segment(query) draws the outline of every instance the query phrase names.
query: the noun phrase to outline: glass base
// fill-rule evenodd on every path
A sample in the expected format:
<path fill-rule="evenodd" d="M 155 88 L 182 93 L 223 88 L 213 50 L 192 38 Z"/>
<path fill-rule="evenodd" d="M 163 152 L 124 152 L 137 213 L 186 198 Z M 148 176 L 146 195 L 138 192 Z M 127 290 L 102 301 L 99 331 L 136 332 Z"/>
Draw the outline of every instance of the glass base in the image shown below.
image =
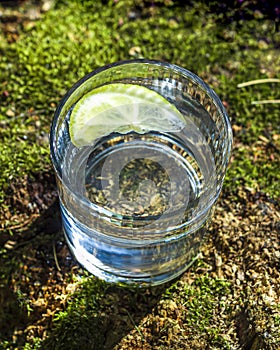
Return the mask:
<path fill-rule="evenodd" d="M 116 270 L 112 271 L 108 271 L 94 264 L 95 259 L 92 254 L 91 256 L 87 256 L 87 254 L 83 254 L 79 248 L 73 245 L 68 237 L 67 232 L 63 229 L 67 244 L 71 252 L 76 259 L 81 265 L 84 268 L 93 275 L 109 283 L 121 284 L 140 287 L 144 287 L 155 286 L 163 284 L 172 280 L 178 277 L 182 274 L 198 259 L 200 255 L 199 251 L 194 254 L 192 258 L 185 261 L 182 265 L 178 266 L 174 269 L 167 271 L 163 273 L 153 274 L 143 274 L 140 272 L 134 271 L 134 273 L 129 276 L 128 271 L 124 274 L 121 273 L 125 271 L 119 271 L 119 275 Z"/>

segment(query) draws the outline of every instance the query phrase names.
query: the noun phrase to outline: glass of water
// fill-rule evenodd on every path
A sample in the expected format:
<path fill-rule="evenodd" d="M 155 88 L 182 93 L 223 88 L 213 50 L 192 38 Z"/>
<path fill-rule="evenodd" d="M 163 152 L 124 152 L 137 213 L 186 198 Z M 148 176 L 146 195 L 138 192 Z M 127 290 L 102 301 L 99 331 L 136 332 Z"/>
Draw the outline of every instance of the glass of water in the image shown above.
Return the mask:
<path fill-rule="evenodd" d="M 173 279 L 186 270 L 197 256 L 222 186 L 231 151 L 232 135 L 230 124 L 227 114 L 220 100 L 213 90 L 197 76 L 189 71 L 178 66 L 157 61 L 141 60 L 132 60 L 111 64 L 96 70 L 78 81 L 64 97 L 56 110 L 51 129 L 50 140 L 51 156 L 57 179 L 64 232 L 71 251 L 81 265 L 91 273 L 109 282 L 143 285 L 157 285 Z M 118 128 L 114 129 L 114 105 L 112 109 L 112 118 L 103 118 L 105 127 L 109 127 L 110 132 L 93 140 L 89 145 L 74 145 L 71 136 L 71 117 L 76 105 L 87 95 L 103 89 L 112 91 L 120 85 L 127 84 L 135 90 L 142 86 L 149 90 L 150 105 L 155 94 L 168 106 L 172 105 L 180 116 L 178 120 L 180 127 L 163 128 L 164 121 L 160 113 L 144 116 L 150 128 L 140 131 L 134 129 L 122 131 Z M 133 97 L 127 100 L 128 111 L 133 110 Z M 159 104 L 157 97 L 154 104 Z"/>

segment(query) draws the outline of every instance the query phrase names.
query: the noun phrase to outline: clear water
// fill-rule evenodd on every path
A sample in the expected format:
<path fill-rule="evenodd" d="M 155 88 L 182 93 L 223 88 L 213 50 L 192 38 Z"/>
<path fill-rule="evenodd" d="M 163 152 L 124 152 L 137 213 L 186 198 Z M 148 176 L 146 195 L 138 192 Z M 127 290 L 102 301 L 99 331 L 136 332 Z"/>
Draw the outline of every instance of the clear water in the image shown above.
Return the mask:
<path fill-rule="evenodd" d="M 123 135 L 119 134 L 112 134 L 99 140 L 91 147 L 75 148 L 69 141 L 67 118 L 60 134 L 59 148 L 63 158 L 62 165 L 62 180 L 65 186 L 61 186 L 61 205 L 65 235 L 72 250 L 78 261 L 92 273 L 109 281 L 147 283 L 157 284 L 175 277 L 185 269 L 197 253 L 210 212 L 206 211 L 200 215 L 215 187 L 216 169 L 213 154 L 219 152 L 219 132 L 213 120 L 205 109 L 196 102 L 185 99 L 175 103 L 185 117 L 186 123 L 185 128 L 175 133 L 159 133 L 155 131 L 144 134 L 131 133 Z"/>

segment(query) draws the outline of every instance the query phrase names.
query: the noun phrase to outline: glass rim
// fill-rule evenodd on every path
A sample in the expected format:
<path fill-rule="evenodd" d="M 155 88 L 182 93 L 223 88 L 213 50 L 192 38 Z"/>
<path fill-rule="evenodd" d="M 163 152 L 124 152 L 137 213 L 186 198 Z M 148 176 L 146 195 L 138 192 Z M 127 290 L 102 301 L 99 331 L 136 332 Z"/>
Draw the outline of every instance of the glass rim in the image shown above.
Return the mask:
<path fill-rule="evenodd" d="M 82 198 L 72 191 L 72 189 L 68 186 L 60 175 L 58 169 L 58 161 L 54 147 L 56 135 L 56 128 L 62 110 L 67 101 L 75 91 L 87 81 L 97 75 L 109 69 L 127 65 L 136 65 L 134 64 L 157 66 L 170 69 L 175 72 L 192 81 L 208 94 L 217 109 L 222 116 L 224 123 L 228 141 L 227 144 L 227 148 L 224 157 L 229 158 L 232 146 L 232 131 L 230 121 L 226 110 L 219 97 L 211 87 L 198 76 L 194 73 L 185 68 L 163 61 L 158 60 L 142 59 L 138 59 L 122 60 L 99 67 L 95 69 L 81 78 L 75 83 L 72 86 L 61 99 L 55 111 L 50 130 L 50 154 L 52 162 L 56 175 L 71 194 L 77 201 L 82 203 L 97 215 L 101 217 L 105 215 L 108 216 L 115 216 L 114 212 L 101 206 L 86 200 Z M 187 221 L 172 227 L 172 231 L 183 226 L 191 225 L 194 221 L 198 221 L 203 218 L 215 203 L 218 198 L 221 191 L 224 177 L 219 181 L 220 185 L 214 196 L 210 196 L 207 202 L 207 204 L 200 209 L 196 216 Z"/>

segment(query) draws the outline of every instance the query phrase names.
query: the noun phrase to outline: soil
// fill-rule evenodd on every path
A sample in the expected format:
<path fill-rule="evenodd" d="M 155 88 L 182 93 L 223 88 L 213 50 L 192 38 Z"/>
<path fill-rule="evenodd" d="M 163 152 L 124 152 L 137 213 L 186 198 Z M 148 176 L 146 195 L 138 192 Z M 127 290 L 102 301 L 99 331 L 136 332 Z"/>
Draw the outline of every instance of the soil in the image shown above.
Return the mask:
<path fill-rule="evenodd" d="M 77 279 L 85 273 L 70 254 L 62 234 L 57 191 L 53 171 L 50 169 L 41 173 L 32 174 L 10 184 L 5 201 L 0 213 L 0 247 L 4 248 L 0 256 L 1 281 L 0 286 L 0 339 L 11 339 L 14 346 L 8 349 L 21 349 L 27 343 L 37 338 L 45 340 L 42 349 L 51 349 L 56 332 L 52 335 L 55 315 L 67 308 L 69 297 L 78 287 Z M 231 309 L 228 314 L 230 318 L 224 331 L 224 336 L 231 340 L 232 349 L 280 349 L 280 218 L 279 203 L 264 193 L 241 186 L 229 193 L 224 191 L 219 199 L 209 234 L 203 246 L 199 264 L 196 264 L 177 280 L 178 291 L 181 285 L 192 284 L 196 277 L 205 275 L 230 282 L 230 291 L 227 296 L 227 302 Z M 159 288 L 143 290 L 135 295 L 135 291 L 114 286 L 107 286 L 105 300 L 99 318 L 91 320 L 92 326 L 100 332 L 95 346 L 89 345 L 87 349 L 215 349 L 208 346 L 206 340 L 188 332 L 182 305 L 178 296 L 177 305 L 163 303 L 161 296 L 170 284 Z M 32 13 L 29 7 L 29 1 L 12 2 L 23 9 L 28 8 L 27 12 L 16 10 L 8 0 L 5 3 L 10 14 L 1 25 L 12 42 L 17 40 L 19 26 L 32 24 L 33 18 L 38 18 L 51 2 L 39 1 L 32 2 Z M 224 323 L 222 311 L 211 321 L 215 324 Z M 69 330 L 65 329 L 65 334 L 70 336 Z M 0 349 L 6 347 L 0 341 Z M 181 326 L 175 329 L 174 323 Z"/>
<path fill-rule="evenodd" d="M 16 212 L 18 224 L 13 229 L 13 237 L 3 228 L 0 237 L 0 245 L 6 249 L 6 254 L 1 256 L 1 273 L 5 272 L 5 283 L 0 289 L 1 316 L 0 321 L 1 334 L 4 338 L 12 337 L 18 348 L 34 337 L 44 339 L 52 328 L 54 315 L 59 311 L 65 310 L 69 293 L 73 292 L 77 286 L 74 276 L 83 275 L 83 271 L 70 254 L 61 231 L 61 222 L 54 176 L 50 171 L 11 185 L 9 199 Z M 204 263 L 204 267 L 194 266 L 179 279 L 189 285 L 200 274 L 227 280 L 231 282 L 231 291 L 229 295 L 233 324 L 232 336 L 241 349 L 276 349 L 280 343 L 279 326 L 273 317 L 280 314 L 274 306 L 280 303 L 280 280 L 279 207 L 276 202 L 262 193 L 252 192 L 240 187 L 235 197 L 223 193 L 218 203 L 209 235 L 203 247 L 201 259 Z M 119 301 L 125 296 L 130 299 L 134 291 L 124 291 L 116 287 L 111 287 L 113 298 L 104 308 L 109 318 L 117 316 L 110 324 L 106 317 L 102 328 L 108 349 L 114 344 L 116 349 L 157 349 L 162 335 L 152 327 L 164 309 L 168 313 L 172 312 L 162 304 L 157 304 L 165 287 L 140 292 L 137 310 L 130 311 L 127 300 Z M 184 336 L 184 349 L 192 349 L 198 345 L 196 336 Z M 133 315 L 133 323 L 138 322 L 138 328 L 131 327 L 131 322 L 122 320 L 123 313 L 127 308 Z M 163 348 L 180 349 L 180 345 L 176 346 L 173 339 L 169 339 Z M 29 305 L 32 311 L 19 305 L 19 293 L 22 299 L 21 303 Z M 221 322 L 219 314 L 212 322 Z M 174 312 L 171 317 L 178 321 L 178 315 Z M 206 349 L 202 343 L 197 348 Z M 110 335 L 109 340 L 105 337 L 108 331 Z M 5 212 L 5 218 L 10 216 Z M 270 342 L 272 337 L 275 343 Z M 167 347 L 168 341 L 171 347 Z"/>

